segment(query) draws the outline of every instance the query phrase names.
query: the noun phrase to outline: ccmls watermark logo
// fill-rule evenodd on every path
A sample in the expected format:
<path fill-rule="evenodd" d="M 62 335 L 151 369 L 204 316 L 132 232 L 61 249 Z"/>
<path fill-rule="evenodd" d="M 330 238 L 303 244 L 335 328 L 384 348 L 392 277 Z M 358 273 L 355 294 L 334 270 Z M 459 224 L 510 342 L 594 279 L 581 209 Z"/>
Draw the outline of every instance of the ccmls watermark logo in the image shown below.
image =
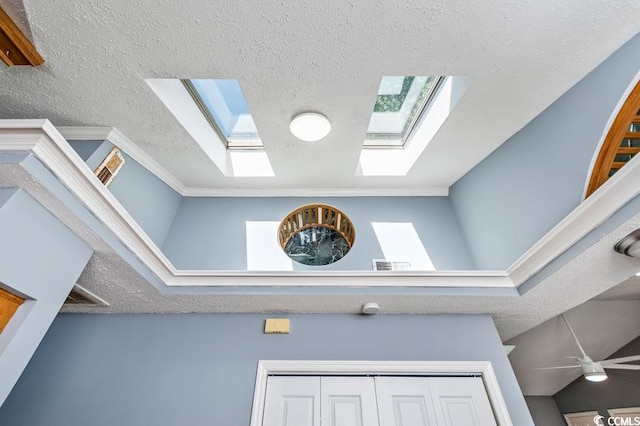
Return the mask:
<path fill-rule="evenodd" d="M 609 417 L 607 418 L 601 415 L 594 416 L 594 423 L 598 426 L 640 426 L 640 417 L 619 416 Z"/>

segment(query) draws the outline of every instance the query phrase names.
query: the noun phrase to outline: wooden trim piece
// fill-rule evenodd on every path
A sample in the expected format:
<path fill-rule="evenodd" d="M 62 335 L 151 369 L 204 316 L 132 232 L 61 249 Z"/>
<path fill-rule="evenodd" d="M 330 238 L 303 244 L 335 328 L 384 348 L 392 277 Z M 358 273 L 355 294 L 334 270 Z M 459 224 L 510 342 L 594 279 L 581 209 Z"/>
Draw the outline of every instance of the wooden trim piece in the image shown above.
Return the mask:
<path fill-rule="evenodd" d="M 0 334 L 9 322 L 21 304 L 22 305 L 24 303 L 24 299 L 14 295 L 5 290 L 0 287 Z"/>
<path fill-rule="evenodd" d="M 0 298 L 2 298 L 6 299 L 15 304 L 20 305 L 24 303 L 24 299 L 12 294 L 7 291 L 0 288 Z"/>
<path fill-rule="evenodd" d="M 299 207 L 289 212 L 281 222 L 278 229 L 278 239 L 281 247 L 284 249 L 290 239 L 301 231 L 313 227 L 322 227 L 329 228 L 339 233 L 344 238 L 350 249 L 355 241 L 355 228 L 351 221 L 345 213 L 333 206 L 325 204 L 308 204 Z"/>
<path fill-rule="evenodd" d="M 332 361 L 262 360 L 258 362 L 250 426 L 261 426 L 262 422 L 266 392 L 267 379 L 269 375 L 329 375 L 334 376 L 347 375 L 377 375 L 402 376 L 411 375 L 415 376 L 436 375 L 481 375 L 498 425 L 503 426 L 513 426 L 512 422 L 494 371 L 491 362 L 487 361 Z"/>
<path fill-rule="evenodd" d="M 611 126 L 596 160 L 591 173 L 591 177 L 586 192 L 586 197 L 588 197 L 600 187 L 609 177 L 609 173 L 619 148 L 621 140 L 635 134 L 628 132 L 630 124 L 633 122 L 640 108 L 640 82 L 638 82 L 623 105 Z"/>
<path fill-rule="evenodd" d="M 0 58 L 7 66 L 20 65 L 25 65 L 38 66 L 44 63 L 44 60 L 30 40 L 28 39 L 4 10 L 1 6 L 0 8 Z"/>
<path fill-rule="evenodd" d="M 622 147 L 618 149 L 617 154 L 624 155 L 634 155 L 640 152 L 640 146 L 636 147 Z"/>

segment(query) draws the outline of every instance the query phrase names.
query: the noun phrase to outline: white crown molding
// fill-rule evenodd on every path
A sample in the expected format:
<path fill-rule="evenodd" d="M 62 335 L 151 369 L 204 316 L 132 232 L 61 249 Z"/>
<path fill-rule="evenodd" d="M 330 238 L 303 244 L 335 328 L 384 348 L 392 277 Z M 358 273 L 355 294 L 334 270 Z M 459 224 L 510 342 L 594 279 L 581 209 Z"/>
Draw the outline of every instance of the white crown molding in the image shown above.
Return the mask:
<path fill-rule="evenodd" d="M 451 288 L 503 288 L 512 289 L 525 282 L 634 197 L 640 193 L 640 185 L 625 185 L 625 182 L 640 182 L 640 158 L 633 159 L 532 247 L 506 271 L 391 271 L 384 274 L 378 271 L 288 272 L 185 270 L 177 270 L 116 199 L 97 179 L 54 126 L 46 120 L 0 120 L 0 152 L 28 151 L 34 153 L 140 260 L 168 286 L 230 286 L 285 287 L 290 286 L 323 287 L 428 287 Z"/>
<path fill-rule="evenodd" d="M 428 187 L 426 188 L 271 188 L 267 189 L 245 188 L 187 188 L 182 195 L 193 197 L 359 197 L 368 196 L 373 197 L 416 196 L 449 196 L 449 187 Z"/>
<path fill-rule="evenodd" d="M 141 149 L 121 132 L 115 128 L 109 127 L 70 127 L 62 126 L 57 128 L 64 138 L 68 140 L 107 140 L 122 150 L 161 180 L 181 195 L 185 195 L 186 189 L 184 185 L 176 178 L 143 150 Z"/>
<path fill-rule="evenodd" d="M 277 287 L 296 286 L 319 287 L 349 287 L 353 286 L 384 287 L 513 288 L 511 281 L 504 272 L 480 271 L 435 271 L 382 274 L 371 271 L 352 271 L 331 273 L 298 271 L 292 272 L 203 271 L 178 271 L 135 221 L 108 189 L 102 185 L 54 126 L 48 120 L 28 120 L 24 121 L 0 120 L 0 152 L 28 151 L 36 155 L 103 224 L 109 229 L 167 286 L 224 286 Z"/>
<path fill-rule="evenodd" d="M 513 424 L 491 363 L 487 361 L 334 361 L 262 360 L 258 363 L 250 426 L 262 426 L 268 375 L 329 375 L 333 376 L 348 375 L 392 375 L 404 376 L 411 375 L 415 376 L 438 375 L 480 375 L 483 381 L 498 424 L 502 426 L 509 426 Z"/>

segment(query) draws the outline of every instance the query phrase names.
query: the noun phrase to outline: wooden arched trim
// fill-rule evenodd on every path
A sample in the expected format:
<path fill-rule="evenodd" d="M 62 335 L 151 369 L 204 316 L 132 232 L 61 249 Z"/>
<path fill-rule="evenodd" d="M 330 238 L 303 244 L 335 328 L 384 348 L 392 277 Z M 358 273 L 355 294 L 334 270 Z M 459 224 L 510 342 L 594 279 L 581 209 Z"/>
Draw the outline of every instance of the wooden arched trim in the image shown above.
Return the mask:
<path fill-rule="evenodd" d="M 589 184 L 587 188 L 586 197 L 590 196 L 597 189 L 614 173 L 622 167 L 632 157 L 640 151 L 640 82 L 638 82 L 620 110 L 611 127 L 603 143 L 593 168 Z"/>

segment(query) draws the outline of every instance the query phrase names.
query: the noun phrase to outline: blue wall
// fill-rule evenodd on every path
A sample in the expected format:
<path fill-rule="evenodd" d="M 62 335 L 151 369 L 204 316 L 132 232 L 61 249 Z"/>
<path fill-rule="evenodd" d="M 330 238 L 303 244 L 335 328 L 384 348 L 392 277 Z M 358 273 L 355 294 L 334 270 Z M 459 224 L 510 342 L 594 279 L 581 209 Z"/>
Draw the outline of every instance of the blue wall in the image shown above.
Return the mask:
<path fill-rule="evenodd" d="M 17 426 L 190 425 L 249 425 L 257 363 L 260 359 L 391 360 L 491 360 L 514 424 L 524 426 L 533 424 L 493 323 L 489 315 L 457 316 L 382 315 L 372 317 L 357 315 L 291 315 L 291 335 L 266 335 L 262 333 L 265 317 L 261 315 L 201 314 L 159 315 L 92 315 L 68 314 L 58 317 L 13 392 L 0 410 L 2 424 Z"/>
<path fill-rule="evenodd" d="M 161 247 L 169 229 L 182 198 L 178 193 L 121 150 L 126 162 L 108 188 L 112 193 L 157 246 Z M 109 141 L 100 142 L 98 147 L 94 147 L 96 141 L 70 141 L 70 144 L 86 163 L 93 172 L 110 151 L 113 146 Z"/>
<path fill-rule="evenodd" d="M 576 85 L 452 186 L 450 196 L 473 256 L 479 269 L 505 269 L 510 265 L 581 202 L 592 159 L 614 110 L 640 69 L 640 34 L 622 47 Z"/>
<path fill-rule="evenodd" d="M 23 190 L 0 188 L 0 282 L 0 286 L 12 293 L 27 299 L 19 308 L 0 336 L 0 405 L 4 401 L 14 385 L 36 349 L 92 254 L 93 250 L 47 210 Z M 0 424 L 10 424 L 5 422 L 0 414 Z"/>
<path fill-rule="evenodd" d="M 87 163 L 89 167 L 93 170 L 97 167 L 104 158 L 109 151 L 105 152 L 100 160 L 96 155 L 95 160 L 91 159 L 98 149 L 102 146 L 104 141 L 98 140 L 89 140 L 85 141 L 68 141 L 68 142 L 80 157 Z"/>
<path fill-rule="evenodd" d="M 411 222 L 437 270 L 454 270 L 475 269 L 448 197 L 349 197 L 327 198 L 281 198 L 277 197 L 243 198 L 228 197 L 224 198 L 184 198 L 162 248 L 164 252 L 178 269 L 221 269 L 246 270 L 246 221 L 272 221 L 279 222 L 294 208 L 313 202 L 326 203 L 338 207 L 352 220 L 356 229 L 356 241 L 353 248 L 345 258 L 331 265 L 322 267 L 323 270 L 372 270 L 372 259 L 384 258 L 373 229 L 371 222 Z M 294 269 L 315 269 L 307 266 L 295 264 Z M 273 240 L 277 237 L 274 231 Z"/>

